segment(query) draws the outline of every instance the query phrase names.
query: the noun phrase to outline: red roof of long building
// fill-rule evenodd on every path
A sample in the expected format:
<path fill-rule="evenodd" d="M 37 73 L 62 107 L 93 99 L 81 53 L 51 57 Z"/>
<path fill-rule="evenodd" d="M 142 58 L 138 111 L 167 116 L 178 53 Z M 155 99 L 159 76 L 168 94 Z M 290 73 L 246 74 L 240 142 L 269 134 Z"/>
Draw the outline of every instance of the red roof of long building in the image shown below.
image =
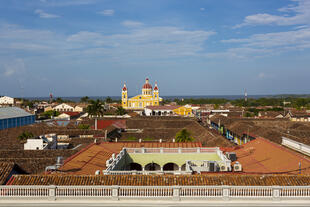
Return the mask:
<path fill-rule="evenodd" d="M 104 143 L 97 144 L 93 143 L 88 146 L 72 156 L 65 160 L 64 164 L 61 168 L 62 171 L 69 174 L 84 175 L 94 175 L 97 170 L 106 170 L 106 161 L 111 158 L 113 153 L 118 154 L 124 147 L 131 148 L 139 148 L 143 147 L 148 148 L 161 148 L 159 147 L 168 148 L 179 148 L 177 147 L 185 148 L 189 148 L 202 147 L 202 144 L 199 142 L 179 143 L 171 142 L 137 142 L 102 142 Z"/>

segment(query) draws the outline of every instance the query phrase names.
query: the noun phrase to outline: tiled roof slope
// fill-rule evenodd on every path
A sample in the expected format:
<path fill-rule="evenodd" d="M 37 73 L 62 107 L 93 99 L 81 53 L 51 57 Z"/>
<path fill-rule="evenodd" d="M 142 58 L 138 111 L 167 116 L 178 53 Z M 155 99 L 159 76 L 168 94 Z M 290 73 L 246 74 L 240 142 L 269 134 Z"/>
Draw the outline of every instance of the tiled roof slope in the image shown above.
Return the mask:
<path fill-rule="evenodd" d="M 92 144 L 88 146 L 72 156 L 65 160 L 64 164 L 61 168 L 62 171 L 69 174 L 82 175 L 94 175 L 97 170 L 106 170 L 106 161 L 111 157 L 113 153 L 118 154 L 124 147 L 131 148 L 138 148 L 142 147 L 149 148 L 157 148 L 161 147 L 168 148 L 176 148 L 180 147 L 185 148 L 201 147 L 202 146 L 200 142 L 182 143 L 165 142 L 161 143 L 157 142 L 114 142 L 112 143 L 106 142 L 98 144 Z"/>
<path fill-rule="evenodd" d="M 254 140 L 245 144 L 240 148 L 234 151 L 237 155 L 237 161 L 242 164 L 243 172 L 250 173 L 284 173 L 299 174 L 299 161 L 301 164 L 301 174 L 310 174 L 310 159 L 302 155 L 268 140 L 260 137 L 259 137 Z"/>
<path fill-rule="evenodd" d="M 298 175 L 300 176 L 286 175 L 270 175 L 266 176 L 252 175 L 164 175 L 100 175 L 84 176 L 64 175 L 66 176 L 58 175 L 14 175 L 7 185 L 108 185 L 137 186 L 172 186 L 176 185 L 187 186 L 221 185 L 240 186 L 270 186 L 274 185 L 283 186 L 303 186 L 310 185 L 310 176 L 306 176 Z"/>
<path fill-rule="evenodd" d="M 10 175 L 15 165 L 14 163 L 10 162 L 0 162 L 0 185 L 6 184 L 5 183 Z"/>

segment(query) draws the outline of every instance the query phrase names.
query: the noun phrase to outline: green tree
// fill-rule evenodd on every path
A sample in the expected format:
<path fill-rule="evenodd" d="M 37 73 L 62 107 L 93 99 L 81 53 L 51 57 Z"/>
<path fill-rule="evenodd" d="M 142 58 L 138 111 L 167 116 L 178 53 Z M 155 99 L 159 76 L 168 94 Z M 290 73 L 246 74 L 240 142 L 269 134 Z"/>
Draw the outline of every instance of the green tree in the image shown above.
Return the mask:
<path fill-rule="evenodd" d="M 60 112 L 54 110 L 51 110 L 47 111 L 42 113 L 42 114 L 45 118 L 49 119 L 53 117 L 59 116 L 60 114 Z"/>
<path fill-rule="evenodd" d="M 104 111 L 104 107 L 102 102 L 98 99 L 96 101 L 92 100 L 89 101 L 90 105 L 87 107 L 86 112 L 90 115 L 96 116 L 101 115 L 103 115 Z"/>
<path fill-rule="evenodd" d="M 112 98 L 108 96 L 105 101 L 107 103 L 112 103 L 113 102 Z"/>
<path fill-rule="evenodd" d="M 122 107 L 121 106 L 117 108 L 116 113 L 118 115 L 122 115 L 126 114 L 126 110 Z"/>
<path fill-rule="evenodd" d="M 19 135 L 18 138 L 20 141 L 25 141 L 29 138 L 35 137 L 34 136 L 31 132 L 25 131 Z"/>
<path fill-rule="evenodd" d="M 176 138 L 175 141 L 178 142 L 191 142 L 195 140 L 193 139 L 195 138 L 191 137 L 190 131 L 189 133 L 186 129 L 183 129 L 176 134 Z"/>
<path fill-rule="evenodd" d="M 90 125 L 88 124 L 79 124 L 78 127 L 80 129 L 82 129 L 86 130 L 90 129 Z"/>
<path fill-rule="evenodd" d="M 85 96 L 81 98 L 80 101 L 84 103 L 90 102 L 89 101 L 89 97 L 87 96 Z"/>

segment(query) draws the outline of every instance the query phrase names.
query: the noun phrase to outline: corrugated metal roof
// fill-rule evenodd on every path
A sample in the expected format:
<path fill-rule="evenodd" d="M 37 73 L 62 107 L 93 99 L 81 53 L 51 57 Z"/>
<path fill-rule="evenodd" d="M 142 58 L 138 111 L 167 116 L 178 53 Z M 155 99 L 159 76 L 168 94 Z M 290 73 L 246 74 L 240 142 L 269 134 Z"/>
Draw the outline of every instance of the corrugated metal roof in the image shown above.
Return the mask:
<path fill-rule="evenodd" d="M 31 114 L 20 108 L 16 107 L 3 107 L 5 108 L 0 108 L 0 119 L 16 118 L 17 117 L 31 116 L 33 114 Z"/>

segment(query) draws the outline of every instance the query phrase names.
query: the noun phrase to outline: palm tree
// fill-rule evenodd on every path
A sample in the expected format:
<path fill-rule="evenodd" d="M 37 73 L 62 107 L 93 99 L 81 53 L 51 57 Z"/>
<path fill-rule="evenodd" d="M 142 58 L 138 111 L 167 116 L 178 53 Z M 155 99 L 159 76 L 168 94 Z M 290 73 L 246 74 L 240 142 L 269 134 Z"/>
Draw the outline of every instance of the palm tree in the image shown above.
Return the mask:
<path fill-rule="evenodd" d="M 96 101 L 92 100 L 90 100 L 90 104 L 87 108 L 86 111 L 87 111 L 89 115 L 96 116 L 103 115 L 104 111 L 104 107 L 102 102 L 98 99 Z"/>
<path fill-rule="evenodd" d="M 18 138 L 20 141 L 24 141 L 28 139 L 28 138 L 32 138 L 34 136 L 31 132 L 25 131 L 23 133 L 18 136 Z"/>
<path fill-rule="evenodd" d="M 126 114 L 126 110 L 121 106 L 119 107 L 117 107 L 116 114 L 118 115 L 122 115 Z"/>
<path fill-rule="evenodd" d="M 175 141 L 178 142 L 190 142 L 194 141 L 194 137 L 193 139 L 190 135 L 190 131 L 189 133 L 186 129 L 183 129 L 176 134 L 176 138 Z"/>

